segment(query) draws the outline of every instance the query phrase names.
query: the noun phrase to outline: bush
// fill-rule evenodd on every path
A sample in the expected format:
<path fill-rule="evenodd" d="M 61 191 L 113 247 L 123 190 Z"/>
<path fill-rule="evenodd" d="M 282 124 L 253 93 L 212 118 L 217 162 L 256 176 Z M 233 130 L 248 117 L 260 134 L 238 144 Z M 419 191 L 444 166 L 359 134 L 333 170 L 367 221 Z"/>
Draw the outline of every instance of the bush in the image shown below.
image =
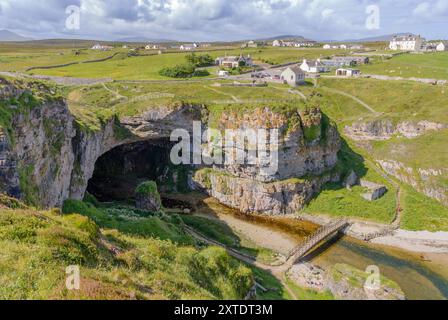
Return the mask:
<path fill-rule="evenodd" d="M 209 54 L 199 55 L 194 54 L 196 53 L 191 53 L 186 56 L 187 63 L 196 67 L 205 67 L 214 65 L 214 60 Z"/>
<path fill-rule="evenodd" d="M 135 192 L 136 194 L 145 195 L 158 195 L 158 190 L 156 182 L 152 181 L 147 181 L 143 183 L 142 183 L 136 188 Z"/>
<path fill-rule="evenodd" d="M 159 74 L 166 77 L 177 78 L 187 78 L 192 77 L 195 71 L 195 67 L 192 65 L 187 64 L 185 65 L 178 65 L 170 68 L 170 67 L 160 70 Z"/>
<path fill-rule="evenodd" d="M 202 77 L 210 75 L 210 73 L 206 70 L 197 70 L 195 65 L 191 64 L 186 64 L 184 65 L 179 65 L 172 67 L 165 68 L 159 71 L 159 74 L 166 77 L 175 78 L 185 78 L 198 77 Z"/>

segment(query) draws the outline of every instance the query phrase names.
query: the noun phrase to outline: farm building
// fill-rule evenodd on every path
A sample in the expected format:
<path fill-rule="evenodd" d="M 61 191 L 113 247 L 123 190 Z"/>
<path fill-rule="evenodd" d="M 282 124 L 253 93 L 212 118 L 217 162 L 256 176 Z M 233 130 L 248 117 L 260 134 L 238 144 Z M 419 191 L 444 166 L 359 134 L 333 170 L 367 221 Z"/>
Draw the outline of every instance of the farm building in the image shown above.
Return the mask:
<path fill-rule="evenodd" d="M 331 59 L 334 60 L 334 61 L 343 63 L 343 65 L 351 66 L 368 64 L 370 61 L 369 57 L 361 56 L 336 56 Z"/>
<path fill-rule="evenodd" d="M 344 68 L 340 68 L 336 70 L 336 76 L 341 76 L 350 77 L 357 76 L 361 75 L 361 71 L 358 69 Z"/>
<path fill-rule="evenodd" d="M 288 67 L 281 75 L 281 79 L 283 82 L 288 84 L 292 86 L 296 86 L 305 83 L 305 72 L 304 72 L 297 66 L 293 67 Z"/>

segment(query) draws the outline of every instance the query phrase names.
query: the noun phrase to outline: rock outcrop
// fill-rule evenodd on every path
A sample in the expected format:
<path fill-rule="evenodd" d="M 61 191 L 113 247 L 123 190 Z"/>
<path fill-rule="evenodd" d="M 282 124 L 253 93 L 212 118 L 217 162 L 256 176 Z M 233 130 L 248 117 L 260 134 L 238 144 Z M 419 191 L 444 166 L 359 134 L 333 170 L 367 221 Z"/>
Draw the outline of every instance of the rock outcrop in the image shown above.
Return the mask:
<path fill-rule="evenodd" d="M 0 98 L 5 104 L 11 115 L 11 126 L 4 130 L 5 141 L 0 147 L 0 191 L 22 198 L 33 204 L 44 207 L 60 207 L 67 198 L 82 199 L 99 157 L 112 149 L 125 144 L 169 138 L 174 129 L 184 129 L 191 133 L 194 121 L 202 121 L 202 130 L 214 125 L 206 106 L 181 104 L 163 107 L 155 107 L 143 113 L 118 120 L 115 116 L 103 121 L 101 130 L 91 131 L 77 124 L 64 99 L 55 97 L 51 90 L 45 87 L 37 89 L 48 91 L 46 96 L 33 103 L 25 101 L 32 98 L 34 92 L 28 88 L 18 89 L 12 84 L 5 83 L 0 86 Z M 335 126 L 316 108 L 304 111 L 276 111 L 263 107 L 239 114 L 224 112 L 218 122 L 218 129 L 277 129 L 280 133 L 277 149 L 279 155 L 278 170 L 267 174 L 264 168 L 265 164 L 260 162 L 253 165 L 243 164 L 215 165 L 209 179 L 210 185 L 200 179 L 192 185 L 201 187 L 223 203 L 246 212 L 258 212 L 274 214 L 294 213 L 306 204 L 326 182 L 339 180 L 339 175 L 331 171 L 337 163 L 337 154 L 340 148 L 340 138 Z M 12 103 L 17 100 L 23 103 L 18 107 Z"/>
<path fill-rule="evenodd" d="M 426 169 L 420 168 L 416 169 L 409 167 L 398 161 L 389 159 L 387 160 L 377 160 L 377 163 L 381 166 L 384 171 L 400 180 L 401 181 L 410 185 L 418 191 L 429 197 L 437 200 L 446 205 L 448 205 L 448 191 L 445 184 L 439 183 L 439 178 L 448 175 L 448 169 Z"/>
<path fill-rule="evenodd" d="M 395 124 L 389 120 L 374 120 L 376 121 L 364 122 L 358 122 L 344 128 L 344 132 L 352 139 L 356 141 L 381 141 L 388 140 L 395 136 L 404 137 L 410 139 L 418 137 L 430 131 L 439 131 L 448 128 L 448 125 L 444 124 L 427 121 L 422 121 L 416 122 L 406 121 Z"/>

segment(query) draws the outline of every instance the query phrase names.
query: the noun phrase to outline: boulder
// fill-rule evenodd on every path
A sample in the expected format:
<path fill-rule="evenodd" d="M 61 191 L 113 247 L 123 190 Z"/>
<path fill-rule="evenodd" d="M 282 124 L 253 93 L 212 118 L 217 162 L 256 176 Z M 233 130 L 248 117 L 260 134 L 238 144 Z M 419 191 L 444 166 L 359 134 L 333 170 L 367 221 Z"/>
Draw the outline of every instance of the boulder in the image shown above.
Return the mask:
<path fill-rule="evenodd" d="M 366 188 L 370 191 L 362 195 L 363 198 L 369 201 L 374 201 L 379 199 L 384 196 L 387 192 L 388 190 L 386 186 L 377 184 L 366 180 L 361 180 L 361 186 Z"/>
<path fill-rule="evenodd" d="M 136 196 L 136 207 L 141 210 L 144 210 L 153 212 L 157 212 L 161 210 L 162 206 L 161 198 L 159 193 L 157 187 L 156 183 L 152 181 L 148 181 L 143 183 L 138 186 L 135 192 Z"/>
<path fill-rule="evenodd" d="M 349 189 L 354 186 L 358 184 L 359 180 L 359 179 L 356 173 L 352 170 L 351 171 L 344 180 L 344 186 Z"/>

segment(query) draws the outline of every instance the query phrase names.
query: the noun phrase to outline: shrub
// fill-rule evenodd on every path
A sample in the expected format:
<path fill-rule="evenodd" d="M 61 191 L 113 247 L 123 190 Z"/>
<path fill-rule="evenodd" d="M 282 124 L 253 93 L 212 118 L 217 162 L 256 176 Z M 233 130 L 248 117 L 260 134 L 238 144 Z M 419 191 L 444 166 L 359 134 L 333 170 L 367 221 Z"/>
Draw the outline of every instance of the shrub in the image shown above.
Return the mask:
<path fill-rule="evenodd" d="M 147 181 L 143 183 L 142 183 L 136 188 L 135 192 L 136 194 L 145 195 L 158 195 L 158 193 L 157 184 L 153 181 Z"/>

